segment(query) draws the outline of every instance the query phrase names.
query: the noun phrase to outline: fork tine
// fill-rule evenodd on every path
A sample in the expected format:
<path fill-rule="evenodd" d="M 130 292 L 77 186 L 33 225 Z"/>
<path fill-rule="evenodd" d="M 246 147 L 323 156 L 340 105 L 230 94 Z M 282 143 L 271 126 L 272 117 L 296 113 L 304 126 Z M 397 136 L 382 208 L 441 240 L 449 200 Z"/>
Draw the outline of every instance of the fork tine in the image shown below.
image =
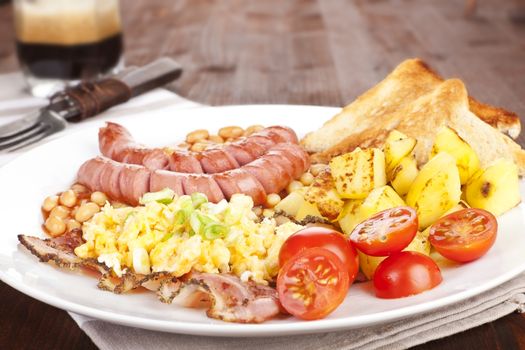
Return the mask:
<path fill-rule="evenodd" d="M 43 125 L 42 123 L 38 123 L 31 127 L 32 128 L 27 128 L 26 130 L 22 132 L 23 131 L 18 132 L 16 135 L 3 138 L 0 138 L 0 149 L 5 146 L 6 146 L 20 142 L 30 136 L 34 134 L 39 132 Z"/>
<path fill-rule="evenodd" d="M 35 136 L 37 136 L 45 132 L 47 128 L 45 124 L 40 123 L 34 128 L 27 132 L 23 134 L 18 135 L 18 136 L 4 141 L 0 141 L 0 151 L 6 150 L 15 147 L 20 144 L 24 143 L 27 140 L 31 139 Z"/>
<path fill-rule="evenodd" d="M 6 148 L 1 151 L 8 152 L 12 152 L 37 142 L 48 136 L 49 133 L 46 131 L 49 129 L 43 129 L 40 133 L 36 134 L 32 137 L 25 140 L 17 144 L 7 148 Z"/>
<path fill-rule="evenodd" d="M 37 122 L 25 127 L 7 134 L 4 136 L 0 136 L 0 143 L 3 142 L 7 142 L 21 135 L 29 132 L 40 124 Z"/>

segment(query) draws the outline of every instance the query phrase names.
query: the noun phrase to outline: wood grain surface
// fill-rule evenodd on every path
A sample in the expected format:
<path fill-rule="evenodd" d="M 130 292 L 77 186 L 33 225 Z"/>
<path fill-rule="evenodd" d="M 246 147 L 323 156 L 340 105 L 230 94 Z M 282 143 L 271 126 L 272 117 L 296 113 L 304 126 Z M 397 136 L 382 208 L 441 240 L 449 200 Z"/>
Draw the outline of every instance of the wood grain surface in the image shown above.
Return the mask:
<path fill-rule="evenodd" d="M 280 103 L 342 106 L 379 81 L 403 59 L 416 56 L 424 59 L 446 77 L 458 77 L 464 80 L 470 93 L 481 101 L 505 107 L 525 117 L 525 0 L 478 0 L 475 12 L 465 17 L 465 6 L 472 1 L 456 0 L 375 0 L 264 0 L 153 0 L 143 1 L 121 0 L 126 45 L 125 58 L 127 64 L 140 65 L 160 56 L 169 56 L 178 60 L 184 67 L 183 77 L 169 87 L 184 97 L 203 103 L 214 105 L 260 103 Z M 0 347 L 6 349 L 92 349 L 96 347 L 64 312 L 27 297 L 4 284 L 0 284 Z M 513 314 L 501 319 L 459 334 L 422 345 L 416 349 L 525 349 L 525 316 Z M 18 69 L 15 52 L 11 5 L 0 6 L 0 74 Z M 521 136 L 520 143 L 525 146 L 525 136 Z"/>

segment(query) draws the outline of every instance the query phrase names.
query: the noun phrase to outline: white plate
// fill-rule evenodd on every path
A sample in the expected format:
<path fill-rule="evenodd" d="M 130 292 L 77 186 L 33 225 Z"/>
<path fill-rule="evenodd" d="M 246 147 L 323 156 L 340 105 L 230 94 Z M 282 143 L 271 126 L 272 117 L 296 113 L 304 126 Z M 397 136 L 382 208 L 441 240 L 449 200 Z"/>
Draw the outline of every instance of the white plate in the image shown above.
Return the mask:
<path fill-rule="evenodd" d="M 43 198 L 64 189 L 71 184 L 81 163 L 98 153 L 97 128 L 89 128 L 48 143 L 27 153 L 0 169 L 0 212 L 2 216 L 2 231 L 0 235 L 0 279 L 24 293 L 44 302 L 66 310 L 120 324 L 155 330 L 192 334 L 223 336 L 243 336 L 282 335 L 328 331 L 364 327 L 430 311 L 476 295 L 508 280 L 525 270 L 525 255 L 522 250 L 525 245 L 523 204 L 499 218 L 500 230 L 495 246 L 480 260 L 461 266 L 443 268 L 443 283 L 434 289 L 416 296 L 393 300 L 384 300 L 374 297 L 370 283 L 353 285 L 343 304 L 326 319 L 307 322 L 297 320 L 291 317 L 255 325 L 233 324 L 209 319 L 202 310 L 187 309 L 160 303 L 152 293 L 116 295 L 97 289 L 95 279 L 90 276 L 58 269 L 40 262 L 17 243 L 17 234 L 42 235 L 40 209 Z M 214 130 L 226 125 L 281 124 L 292 126 L 300 136 L 318 127 L 339 110 L 334 108 L 299 106 L 231 106 L 177 111 L 167 109 L 119 120 L 140 140 L 151 145 L 161 145 L 179 142 L 187 132 L 199 128 Z"/>

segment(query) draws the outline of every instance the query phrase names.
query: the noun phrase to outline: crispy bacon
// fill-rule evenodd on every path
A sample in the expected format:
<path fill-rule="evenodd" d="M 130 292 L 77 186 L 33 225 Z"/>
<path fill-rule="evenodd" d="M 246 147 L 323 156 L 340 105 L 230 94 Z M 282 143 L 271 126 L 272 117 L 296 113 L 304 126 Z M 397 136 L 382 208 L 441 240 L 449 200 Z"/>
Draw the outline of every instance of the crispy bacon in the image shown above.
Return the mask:
<path fill-rule="evenodd" d="M 82 259 L 74 254 L 74 249 L 78 246 L 83 243 L 80 230 L 74 230 L 56 238 L 43 239 L 36 237 L 22 235 L 18 235 L 19 242 L 26 247 L 31 253 L 39 258 L 43 262 L 52 262 L 62 268 L 76 269 L 85 268 L 97 271 L 103 274 L 108 272 L 108 268 L 94 259 Z"/>
<path fill-rule="evenodd" d="M 99 280 L 98 287 L 103 290 L 112 292 L 116 294 L 121 294 L 142 286 L 148 289 L 156 291 L 160 287 L 160 283 L 166 279 L 172 280 L 173 275 L 167 272 L 157 272 L 146 275 L 141 274 L 137 274 L 128 270 L 120 277 L 115 276 L 110 272 L 103 275 Z"/>
<path fill-rule="evenodd" d="M 217 274 L 192 272 L 184 277 L 184 281 L 174 279 L 164 281 L 158 291 L 158 296 L 161 301 L 167 303 L 175 303 L 181 305 L 193 307 L 197 304 L 205 304 L 208 308 L 207 313 L 209 317 L 229 322 L 248 323 L 259 323 L 272 318 L 280 313 L 281 309 L 276 290 L 270 287 L 250 282 L 244 283 L 238 277 L 228 274 Z"/>
<path fill-rule="evenodd" d="M 18 235 L 19 242 L 28 249 L 43 262 L 54 262 L 58 267 L 73 269 L 87 268 L 98 271 L 101 275 L 98 285 L 100 289 L 119 294 L 124 293 L 141 286 L 156 291 L 160 300 L 165 303 L 174 303 L 188 307 L 206 307 L 208 317 L 230 322 L 249 323 L 259 323 L 274 317 L 282 311 L 276 290 L 270 287 L 250 282 L 242 282 L 238 277 L 228 274 L 218 274 L 191 272 L 180 279 L 175 278 L 172 274 L 165 272 L 159 272 L 143 275 L 127 271 L 120 277 L 115 276 L 106 266 L 94 259 L 82 259 L 74 254 L 74 249 L 83 243 L 80 231 L 73 231 L 56 238 L 43 239 L 24 235 Z"/>

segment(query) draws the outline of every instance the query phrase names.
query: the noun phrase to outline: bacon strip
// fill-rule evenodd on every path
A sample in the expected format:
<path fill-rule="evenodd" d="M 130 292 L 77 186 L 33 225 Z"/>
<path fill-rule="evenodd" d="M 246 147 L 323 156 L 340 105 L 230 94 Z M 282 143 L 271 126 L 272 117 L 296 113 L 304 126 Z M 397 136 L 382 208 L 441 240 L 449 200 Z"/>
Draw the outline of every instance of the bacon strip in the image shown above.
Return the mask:
<path fill-rule="evenodd" d="M 257 284 L 253 282 L 243 283 L 238 277 L 228 274 L 217 274 L 192 272 L 185 277 L 185 281 L 177 280 L 167 280 L 162 283 L 157 295 L 161 301 L 167 303 L 174 303 L 186 306 L 193 306 L 197 303 L 206 303 L 208 308 L 207 313 L 209 317 L 229 322 L 248 323 L 259 323 L 274 317 L 281 312 L 281 308 L 276 290 L 270 287 Z"/>
<path fill-rule="evenodd" d="M 23 235 L 18 235 L 19 242 L 28 249 L 31 253 L 39 258 L 43 262 L 52 262 L 62 268 L 75 269 L 86 268 L 98 271 L 103 274 L 107 273 L 109 270 L 106 266 L 93 259 L 81 259 L 73 253 L 74 249 L 82 243 L 80 230 L 74 230 L 56 238 L 44 239 Z"/>
<path fill-rule="evenodd" d="M 53 262 L 59 267 L 71 269 L 88 268 L 102 273 L 98 285 L 100 289 L 118 294 L 125 293 L 138 287 L 143 286 L 151 290 L 156 290 L 159 300 L 165 303 L 174 303 L 188 307 L 207 307 L 207 313 L 209 317 L 229 322 L 250 323 L 259 323 L 274 317 L 282 311 L 276 290 L 270 287 L 257 284 L 253 282 L 244 283 L 238 277 L 228 274 L 218 274 L 191 272 L 182 279 L 175 278 L 169 272 L 157 272 L 146 275 L 138 274 L 128 271 L 120 277 L 115 277 L 108 268 L 94 259 L 82 259 L 74 254 L 74 249 L 82 243 L 79 229 L 56 238 L 44 239 L 23 235 L 18 236 L 19 242 L 28 249 L 43 262 Z"/>
<path fill-rule="evenodd" d="M 98 288 L 117 294 L 122 294 L 142 286 L 154 291 L 158 290 L 162 281 L 166 279 L 172 280 L 173 276 L 171 273 L 165 272 L 156 272 L 146 275 L 134 273 L 128 270 L 120 277 L 115 276 L 111 273 L 106 273 L 99 279 Z"/>

